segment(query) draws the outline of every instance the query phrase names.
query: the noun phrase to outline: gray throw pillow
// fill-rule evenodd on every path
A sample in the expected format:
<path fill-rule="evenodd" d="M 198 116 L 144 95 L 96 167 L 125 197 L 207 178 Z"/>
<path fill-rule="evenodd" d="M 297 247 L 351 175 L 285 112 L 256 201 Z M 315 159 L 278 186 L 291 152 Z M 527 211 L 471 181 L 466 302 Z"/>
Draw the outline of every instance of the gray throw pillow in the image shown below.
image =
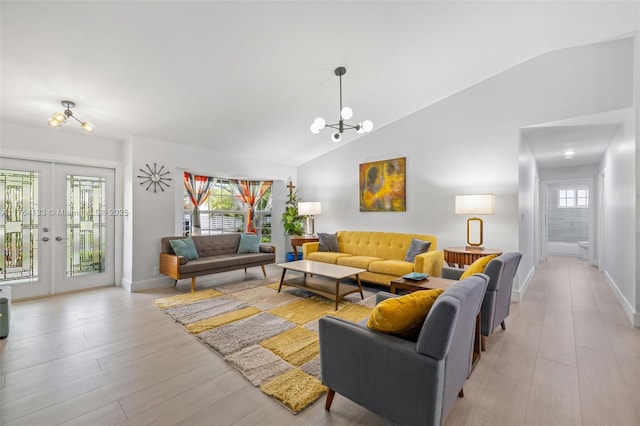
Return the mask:
<path fill-rule="evenodd" d="M 417 255 L 427 252 L 430 248 L 431 242 L 421 240 L 414 237 L 405 257 L 405 261 L 414 262 Z"/>
<path fill-rule="evenodd" d="M 339 252 L 337 237 L 338 234 L 318 233 L 319 243 L 319 252 Z"/>

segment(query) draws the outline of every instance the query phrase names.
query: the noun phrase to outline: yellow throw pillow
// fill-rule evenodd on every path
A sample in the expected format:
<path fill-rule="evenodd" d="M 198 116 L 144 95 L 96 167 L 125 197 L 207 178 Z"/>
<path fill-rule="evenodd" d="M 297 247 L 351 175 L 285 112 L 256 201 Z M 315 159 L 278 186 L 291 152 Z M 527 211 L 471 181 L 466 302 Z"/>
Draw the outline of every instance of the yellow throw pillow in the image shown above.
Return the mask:
<path fill-rule="evenodd" d="M 434 289 L 430 290 L 421 290 L 400 297 L 387 299 L 376 305 L 372 311 L 366 326 L 380 332 L 397 335 L 409 339 L 416 340 L 419 334 L 426 317 L 429 311 L 439 295 L 443 293 L 444 289 Z"/>
<path fill-rule="evenodd" d="M 480 258 L 473 262 L 463 273 L 460 278 L 461 280 L 470 276 L 476 273 L 482 273 L 487 265 L 493 258 L 497 257 L 497 254 L 491 254 L 493 255 L 488 255 Z"/>

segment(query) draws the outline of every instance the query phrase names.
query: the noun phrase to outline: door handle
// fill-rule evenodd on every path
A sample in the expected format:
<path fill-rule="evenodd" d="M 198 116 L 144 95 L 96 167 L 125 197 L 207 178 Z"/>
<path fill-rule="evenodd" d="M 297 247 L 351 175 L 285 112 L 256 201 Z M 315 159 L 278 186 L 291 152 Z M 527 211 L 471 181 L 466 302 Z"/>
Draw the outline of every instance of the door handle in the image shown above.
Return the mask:
<path fill-rule="evenodd" d="M 42 238 L 42 241 L 46 242 L 49 241 L 49 237 L 46 237 L 46 236 Z"/>

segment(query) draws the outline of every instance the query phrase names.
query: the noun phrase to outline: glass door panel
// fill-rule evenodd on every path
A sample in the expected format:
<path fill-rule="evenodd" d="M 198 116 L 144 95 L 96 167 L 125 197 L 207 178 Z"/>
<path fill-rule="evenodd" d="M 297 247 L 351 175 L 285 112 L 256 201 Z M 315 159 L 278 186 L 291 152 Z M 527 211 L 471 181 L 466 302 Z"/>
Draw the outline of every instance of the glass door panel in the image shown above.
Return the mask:
<path fill-rule="evenodd" d="M 107 206 L 105 202 L 106 192 L 106 179 L 102 177 L 80 176 L 67 174 L 66 180 L 67 211 L 71 213 L 66 215 L 67 252 L 66 261 L 66 277 L 88 274 L 102 273 L 105 271 L 106 221 Z"/>
<path fill-rule="evenodd" d="M 0 158 L 0 251 L 0 285 L 11 285 L 14 299 L 40 296 L 52 293 L 49 270 L 50 264 L 49 212 L 44 208 L 49 202 L 50 192 L 48 186 L 51 167 L 46 163 Z"/>

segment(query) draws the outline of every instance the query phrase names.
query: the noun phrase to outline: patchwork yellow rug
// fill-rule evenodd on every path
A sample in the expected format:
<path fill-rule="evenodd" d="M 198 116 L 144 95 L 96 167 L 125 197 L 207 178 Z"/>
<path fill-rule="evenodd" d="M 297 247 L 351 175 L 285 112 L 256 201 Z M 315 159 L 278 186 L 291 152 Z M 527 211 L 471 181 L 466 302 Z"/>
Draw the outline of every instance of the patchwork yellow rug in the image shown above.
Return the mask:
<path fill-rule="evenodd" d="M 297 289 L 286 287 L 278 294 L 278 280 L 272 279 L 244 281 L 207 290 L 173 296 L 154 300 L 154 304 L 204 343 L 208 345 L 221 355 L 245 376 L 249 382 L 280 402 L 295 415 L 314 402 L 328 390 L 321 382 L 319 355 L 318 320 L 326 314 L 353 321 L 359 321 L 369 316 L 376 293 L 365 290 L 365 299 L 361 301 L 360 294 L 349 295 L 340 304 L 337 312 L 334 301 Z"/>

